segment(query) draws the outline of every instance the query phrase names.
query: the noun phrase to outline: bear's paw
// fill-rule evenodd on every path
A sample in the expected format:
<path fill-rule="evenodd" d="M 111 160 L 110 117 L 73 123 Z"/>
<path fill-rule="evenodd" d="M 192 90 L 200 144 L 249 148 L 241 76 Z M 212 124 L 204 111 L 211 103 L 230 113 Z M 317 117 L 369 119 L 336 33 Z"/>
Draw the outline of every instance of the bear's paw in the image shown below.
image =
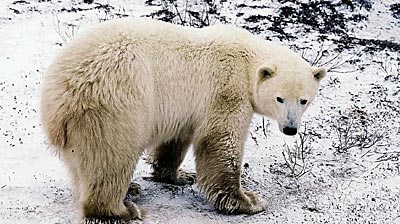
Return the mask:
<path fill-rule="evenodd" d="M 264 211 L 267 207 L 267 202 L 263 199 L 254 193 L 249 191 L 241 191 L 238 193 L 218 194 L 215 204 L 219 211 L 226 214 L 255 214 Z"/>

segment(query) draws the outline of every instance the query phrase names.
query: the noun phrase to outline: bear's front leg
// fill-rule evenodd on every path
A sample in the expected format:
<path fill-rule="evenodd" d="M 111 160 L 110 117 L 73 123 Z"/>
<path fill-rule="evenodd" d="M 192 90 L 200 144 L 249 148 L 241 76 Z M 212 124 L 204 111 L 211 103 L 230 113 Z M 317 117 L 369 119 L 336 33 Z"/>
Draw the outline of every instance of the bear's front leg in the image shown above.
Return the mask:
<path fill-rule="evenodd" d="M 240 179 L 240 174 L 245 136 L 247 132 L 251 116 L 242 114 L 236 115 L 226 115 L 222 114 L 212 118 L 208 121 L 205 129 L 201 131 L 203 134 L 196 143 L 195 148 L 196 159 L 197 179 L 200 189 L 206 194 L 206 198 L 213 203 L 218 210 L 224 213 L 231 214 L 254 214 L 265 210 L 267 206 L 265 201 L 252 192 L 245 191 L 241 188 Z"/>

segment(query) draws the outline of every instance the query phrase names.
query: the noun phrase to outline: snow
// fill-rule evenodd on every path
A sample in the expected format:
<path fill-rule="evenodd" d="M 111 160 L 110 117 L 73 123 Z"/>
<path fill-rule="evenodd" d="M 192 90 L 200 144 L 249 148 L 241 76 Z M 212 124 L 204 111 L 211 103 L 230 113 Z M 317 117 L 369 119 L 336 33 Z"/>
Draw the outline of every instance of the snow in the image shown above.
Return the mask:
<path fill-rule="evenodd" d="M 276 16 L 282 6 L 297 7 L 295 3 L 278 1 L 259 1 L 243 0 L 236 4 L 232 1 L 224 2 L 220 7 L 221 13 L 230 21 L 240 26 L 258 27 L 261 31 L 257 35 L 288 45 L 311 60 L 323 46 L 328 54 L 321 61 L 325 62 L 340 53 L 339 62 L 348 61 L 323 81 L 319 95 L 304 117 L 308 130 L 319 134 L 320 138 L 315 137 L 310 144 L 312 150 L 305 161 L 311 171 L 298 178 L 289 176 L 282 153 L 286 144 L 291 148 L 298 137 L 287 137 L 279 133 L 276 123 L 265 118 L 265 133 L 260 126 L 263 119 L 259 116 L 254 117 L 247 140 L 242 172 L 242 184 L 245 189 L 256 191 L 270 202 L 268 210 L 259 214 L 231 216 L 219 214 L 204 198 L 195 186 L 176 186 L 152 182 L 144 177 L 150 177 L 150 168 L 142 158 L 132 179 L 141 185 L 142 191 L 137 203 L 149 213 L 144 223 L 400 223 L 400 156 L 399 83 L 400 53 L 389 48 L 366 50 L 368 46 L 354 45 L 350 48 L 339 48 L 337 41 L 343 36 L 333 33 L 327 33 L 325 42 L 319 40 L 320 33 L 314 30 L 306 32 L 303 24 L 289 24 L 284 31 L 296 37 L 289 40 L 268 29 L 272 24 L 270 20 L 257 21 L 250 24 L 243 19 L 251 15 Z M 0 223 L 79 223 L 79 214 L 72 193 L 67 172 L 61 161 L 49 150 L 42 131 L 39 116 L 39 99 L 41 77 L 56 53 L 66 41 L 92 24 L 124 15 L 136 17 L 149 14 L 163 7 L 160 3 L 153 6 L 145 5 L 145 1 L 109 0 L 86 4 L 81 1 L 42 1 L 38 0 L 26 1 L 2 0 L 0 4 Z M 339 140 L 332 125 L 344 113 L 353 113 L 354 106 L 368 112 L 372 122 L 369 127 L 376 131 L 387 131 L 389 136 L 370 149 L 353 148 L 344 153 L 337 153 L 331 145 Z M 348 24 L 349 35 L 358 38 L 385 40 L 400 44 L 400 21 L 394 18 L 388 8 L 397 1 L 374 1 L 371 11 L 360 9 L 361 15 L 368 15 L 368 20 Z M 193 155 L 189 153 L 182 167 L 194 171 Z M 237 13 L 244 14 L 238 18 Z M 183 1 L 195 3 L 199 1 Z"/>

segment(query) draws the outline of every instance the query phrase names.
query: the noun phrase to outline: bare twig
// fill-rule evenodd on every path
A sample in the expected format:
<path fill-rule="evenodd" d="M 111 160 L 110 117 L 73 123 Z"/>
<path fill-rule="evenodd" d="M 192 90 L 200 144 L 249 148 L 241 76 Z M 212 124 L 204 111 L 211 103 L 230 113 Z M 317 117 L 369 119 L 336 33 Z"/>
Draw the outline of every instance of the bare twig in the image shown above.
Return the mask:
<path fill-rule="evenodd" d="M 213 23 L 213 20 L 218 20 L 222 22 L 226 21 L 226 17 L 221 16 L 221 8 L 222 4 L 218 1 L 203 1 L 202 4 L 197 4 L 194 2 L 187 0 L 181 5 L 175 0 L 170 0 L 166 1 L 162 1 L 163 5 L 162 9 L 151 14 L 149 16 L 154 17 L 169 22 L 176 23 L 187 26 L 196 27 L 202 27 L 210 25 Z"/>
<path fill-rule="evenodd" d="M 308 155 L 312 152 L 312 148 L 310 143 L 314 135 L 307 133 L 307 127 L 305 124 L 305 131 L 298 134 L 298 138 L 295 142 L 294 146 L 290 147 L 285 143 L 282 153 L 286 165 L 289 170 L 290 176 L 296 179 L 301 177 L 311 171 L 311 169 L 309 166 Z"/>
<path fill-rule="evenodd" d="M 265 119 L 263 116 L 262 121 L 262 130 L 265 137 L 267 137 L 267 127 L 271 124 L 268 122 L 267 126 L 265 123 Z"/>
<path fill-rule="evenodd" d="M 384 139 L 388 136 L 388 131 L 383 131 L 375 130 L 370 126 L 375 122 L 376 122 L 375 118 L 371 118 L 370 115 L 362 111 L 358 108 L 356 108 L 346 114 L 339 116 L 332 126 L 337 137 L 337 142 L 333 142 L 332 146 L 338 153 L 342 153 L 347 152 L 350 148 L 368 149 L 375 146 Z M 362 157 L 369 153 L 372 150 L 368 150 L 367 152 L 362 155 Z"/>
<path fill-rule="evenodd" d="M 67 42 L 78 33 L 79 29 L 79 25 L 76 25 L 71 23 L 61 22 L 57 15 L 55 15 L 55 25 L 54 23 L 56 33 L 58 34 L 65 44 Z"/>
<path fill-rule="evenodd" d="M 316 66 L 326 67 L 328 72 L 343 73 L 351 73 L 357 71 L 357 69 L 345 70 L 340 70 L 343 66 L 350 63 L 358 54 L 353 55 L 347 58 L 343 57 L 342 53 L 340 53 L 334 54 L 334 52 L 330 52 L 328 51 L 333 51 L 330 46 L 327 47 L 322 44 L 321 44 L 318 50 L 314 56 L 310 55 L 307 56 L 307 50 L 302 50 L 301 54 L 304 59 L 310 62 L 311 65 Z"/>

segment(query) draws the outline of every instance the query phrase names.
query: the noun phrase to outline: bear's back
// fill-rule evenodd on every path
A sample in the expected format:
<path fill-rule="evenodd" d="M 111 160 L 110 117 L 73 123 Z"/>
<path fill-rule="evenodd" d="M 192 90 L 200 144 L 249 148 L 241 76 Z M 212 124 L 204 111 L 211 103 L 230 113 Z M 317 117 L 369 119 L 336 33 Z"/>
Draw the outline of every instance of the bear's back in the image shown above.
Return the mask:
<path fill-rule="evenodd" d="M 221 86 L 226 84 L 233 87 L 223 91 L 231 93 L 248 91 L 236 87 L 245 85 L 246 65 L 239 54 L 246 54 L 244 39 L 251 37 L 247 32 L 230 26 L 218 25 L 200 29 L 175 25 L 163 22 L 146 19 L 119 19 L 94 26 L 68 43 L 56 59 L 46 75 L 48 82 L 57 82 L 59 87 L 56 94 L 67 96 L 71 104 L 78 105 L 84 104 L 93 109 L 106 105 L 105 109 L 110 110 L 120 107 L 119 102 L 139 108 L 142 114 L 149 123 L 149 127 L 156 126 L 157 132 L 168 133 L 173 133 L 180 129 L 175 127 L 202 120 Z M 236 74 L 232 77 L 232 72 L 241 73 L 241 78 Z M 112 102 L 114 105 L 103 102 Z"/>

